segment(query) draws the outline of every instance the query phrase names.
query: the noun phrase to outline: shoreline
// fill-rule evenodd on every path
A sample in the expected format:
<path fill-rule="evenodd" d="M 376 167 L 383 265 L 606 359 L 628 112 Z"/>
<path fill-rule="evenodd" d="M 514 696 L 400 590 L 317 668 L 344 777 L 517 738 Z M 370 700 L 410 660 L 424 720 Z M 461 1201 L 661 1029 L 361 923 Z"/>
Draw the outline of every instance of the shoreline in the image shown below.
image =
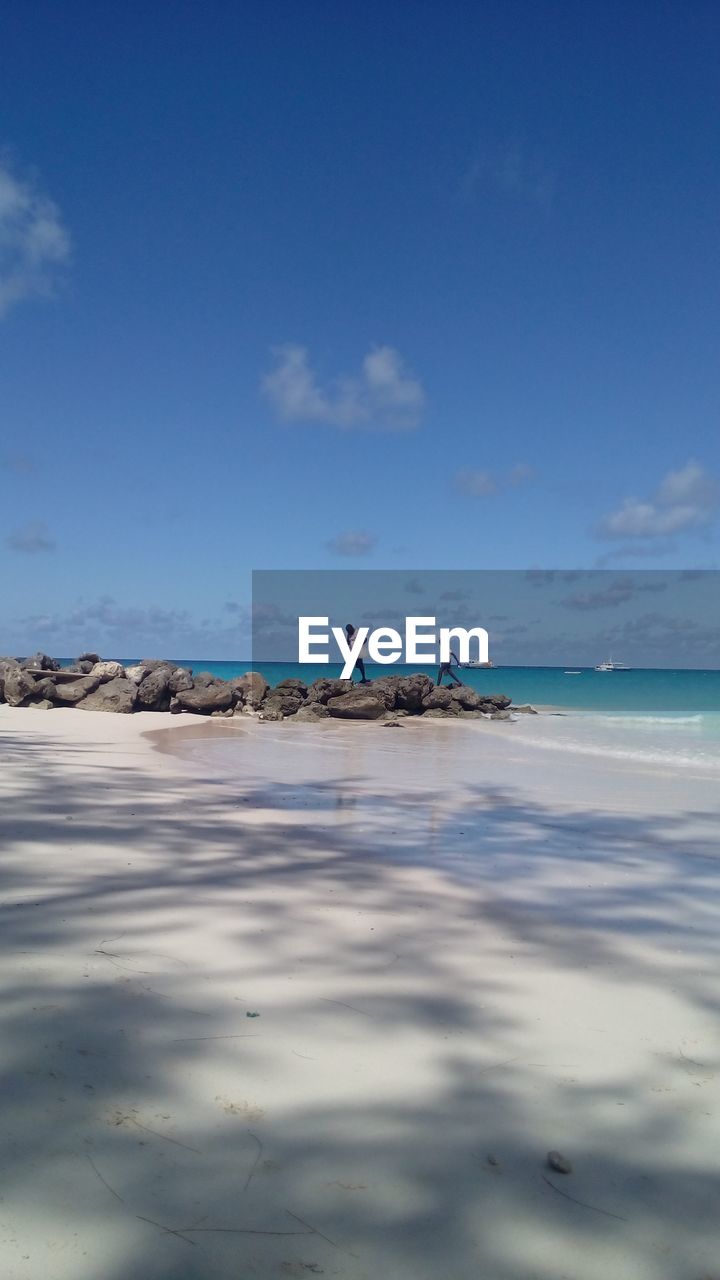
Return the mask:
<path fill-rule="evenodd" d="M 66 1280 L 224 1276 L 329 1274 L 348 1280 L 468 1280 L 573 1274 L 588 1280 L 691 1280 L 714 1269 L 717 1251 L 718 1072 L 718 816 L 714 790 L 705 781 L 557 759 L 513 741 L 513 725 L 412 721 L 423 729 L 219 721 L 184 724 L 164 712 L 119 716 L 76 711 L 45 717 L 30 710 L 1 708 L 0 824 L 4 843 L 2 1059 L 12 1085 L 0 1253 L 4 1274 Z M 574 1165 L 565 1178 L 545 1166 L 548 1150 L 559 1149 Z M 218 770 L 213 752 L 230 744 L 233 756 Z"/>

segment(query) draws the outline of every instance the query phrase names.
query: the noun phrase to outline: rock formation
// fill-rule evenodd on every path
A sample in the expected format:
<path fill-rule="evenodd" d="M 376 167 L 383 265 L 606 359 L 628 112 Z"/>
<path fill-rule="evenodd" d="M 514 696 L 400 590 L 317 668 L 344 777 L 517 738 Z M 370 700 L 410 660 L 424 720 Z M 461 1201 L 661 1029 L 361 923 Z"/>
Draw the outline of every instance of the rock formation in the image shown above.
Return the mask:
<path fill-rule="evenodd" d="M 419 673 L 408 676 L 386 675 L 362 685 L 339 679 L 321 677 L 308 686 L 300 678 L 286 678 L 271 688 L 262 674 L 252 671 L 226 681 L 208 672 L 196 673 L 167 661 L 149 658 L 127 668 L 114 661 L 104 661 L 95 653 L 82 654 L 70 667 L 61 668 L 59 663 L 41 652 L 26 659 L 0 658 L 0 701 L 12 706 L 29 706 L 45 710 L 69 705 L 85 710 L 128 714 L 135 711 L 165 711 L 227 717 L 251 714 L 268 721 L 295 719 L 302 723 L 327 719 L 400 721 L 403 717 L 512 719 L 511 711 L 534 712 L 530 706 L 511 708 L 511 699 L 506 694 L 481 694 L 468 686 L 436 687 L 428 675 Z"/>

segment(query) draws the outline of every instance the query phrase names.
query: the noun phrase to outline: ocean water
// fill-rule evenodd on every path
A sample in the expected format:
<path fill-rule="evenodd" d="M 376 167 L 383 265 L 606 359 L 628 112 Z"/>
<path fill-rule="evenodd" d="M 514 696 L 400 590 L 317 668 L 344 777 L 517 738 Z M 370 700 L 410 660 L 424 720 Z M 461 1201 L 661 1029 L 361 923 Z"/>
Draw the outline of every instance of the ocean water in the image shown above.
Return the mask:
<path fill-rule="evenodd" d="M 519 740 L 553 752 L 596 756 L 616 761 L 720 775 L 720 670 L 673 670 L 641 669 L 607 674 L 584 668 L 579 675 L 570 675 L 561 667 L 501 667 L 490 669 L 465 669 L 459 672 L 462 681 L 480 692 L 507 693 L 517 705 L 529 703 L 547 713 L 537 717 L 519 717 L 512 731 Z M 254 665 L 272 685 L 287 677 L 298 677 L 309 683 L 320 676 L 340 677 L 340 666 L 260 663 Z M 249 663 L 178 659 L 178 664 L 230 678 L 253 668 Z M 422 668 L 434 677 L 436 668 L 365 665 L 369 679 L 387 674 L 407 674 Z M 137 659 L 119 659 L 127 664 Z"/>

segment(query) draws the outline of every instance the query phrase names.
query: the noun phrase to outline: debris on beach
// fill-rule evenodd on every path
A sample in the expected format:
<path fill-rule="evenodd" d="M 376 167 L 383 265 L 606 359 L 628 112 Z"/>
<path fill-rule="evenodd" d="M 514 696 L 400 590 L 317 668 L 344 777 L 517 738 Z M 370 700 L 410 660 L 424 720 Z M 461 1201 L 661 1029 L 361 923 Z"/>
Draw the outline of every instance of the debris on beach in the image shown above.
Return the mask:
<path fill-rule="evenodd" d="M 255 1018 L 260 1016 L 260 1013 L 257 1011 L 246 1011 L 246 1017 L 251 1018 Z"/>
<path fill-rule="evenodd" d="M 573 1167 L 571 1162 L 562 1154 L 555 1150 L 550 1150 L 547 1155 L 547 1163 L 550 1168 L 559 1173 L 567 1175 L 573 1173 Z"/>

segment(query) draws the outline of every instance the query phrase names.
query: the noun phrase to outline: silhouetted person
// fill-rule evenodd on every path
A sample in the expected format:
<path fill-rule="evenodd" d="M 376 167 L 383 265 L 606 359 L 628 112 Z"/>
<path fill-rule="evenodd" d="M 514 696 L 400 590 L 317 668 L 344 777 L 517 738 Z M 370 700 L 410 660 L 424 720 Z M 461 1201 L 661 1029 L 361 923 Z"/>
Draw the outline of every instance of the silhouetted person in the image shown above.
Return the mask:
<path fill-rule="evenodd" d="M 356 670 L 360 672 L 361 679 L 359 683 L 364 684 L 369 683 L 366 677 L 363 658 L 359 655 L 354 665 L 353 672 Z M 357 630 L 352 624 L 346 624 L 345 630 L 347 638 L 348 644 L 351 645 Z"/>
<path fill-rule="evenodd" d="M 462 682 L 452 670 L 452 661 L 454 660 L 458 667 L 461 665 L 455 652 L 451 650 L 449 661 L 440 665 L 436 682 L 437 686 L 441 686 L 444 676 L 447 675 L 456 685 L 460 686 Z"/>

